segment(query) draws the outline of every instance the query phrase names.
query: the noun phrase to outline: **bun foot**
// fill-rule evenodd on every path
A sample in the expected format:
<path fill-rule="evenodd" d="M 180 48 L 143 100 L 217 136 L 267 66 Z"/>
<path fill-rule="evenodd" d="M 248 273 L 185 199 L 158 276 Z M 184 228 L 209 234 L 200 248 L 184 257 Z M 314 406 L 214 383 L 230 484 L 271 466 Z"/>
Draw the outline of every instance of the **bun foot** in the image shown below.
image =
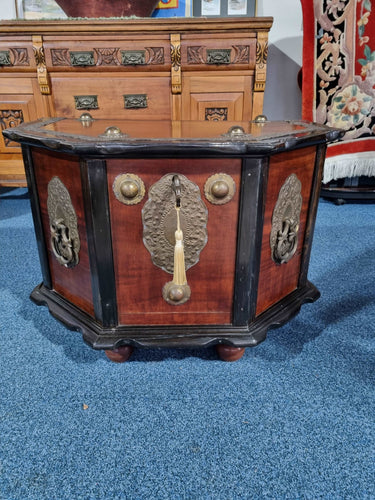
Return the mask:
<path fill-rule="evenodd" d="M 219 345 L 221 344 L 215 346 L 219 357 L 224 361 L 226 361 L 230 362 L 239 360 L 243 355 L 245 351 L 245 348 L 239 347 L 234 347 L 227 345 Z"/>
<path fill-rule="evenodd" d="M 120 363 L 127 361 L 130 357 L 134 350 L 133 346 L 127 345 L 123 345 L 125 346 L 120 346 L 119 348 L 112 350 L 105 350 L 105 353 L 109 360 L 113 362 Z"/>

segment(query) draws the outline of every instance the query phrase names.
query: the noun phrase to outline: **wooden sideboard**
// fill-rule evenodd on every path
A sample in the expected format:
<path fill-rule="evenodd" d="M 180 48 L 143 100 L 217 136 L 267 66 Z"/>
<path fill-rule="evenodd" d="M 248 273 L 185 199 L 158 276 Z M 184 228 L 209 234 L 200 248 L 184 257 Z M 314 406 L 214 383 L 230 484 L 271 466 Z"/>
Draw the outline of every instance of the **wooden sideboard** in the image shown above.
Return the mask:
<path fill-rule="evenodd" d="M 268 32 L 272 25 L 272 18 L 200 18 L 104 20 L 0 21 L 0 124 L 1 130 L 43 117 L 64 116 L 77 119 L 87 111 L 95 118 L 111 118 L 131 120 L 211 120 L 248 121 L 262 113 L 266 74 Z M 0 186 L 26 186 L 23 163 L 19 145 L 0 135 Z"/>

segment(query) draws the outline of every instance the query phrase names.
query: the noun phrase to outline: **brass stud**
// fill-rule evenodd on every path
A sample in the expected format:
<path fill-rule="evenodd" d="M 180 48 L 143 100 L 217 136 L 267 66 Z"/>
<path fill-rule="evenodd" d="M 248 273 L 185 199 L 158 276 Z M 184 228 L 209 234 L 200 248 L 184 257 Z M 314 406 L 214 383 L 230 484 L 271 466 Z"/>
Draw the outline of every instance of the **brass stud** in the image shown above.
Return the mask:
<path fill-rule="evenodd" d="M 137 176 L 133 174 L 119 174 L 115 179 L 113 185 L 113 190 L 116 197 L 120 202 L 129 205 L 133 205 L 139 203 L 143 198 L 145 194 L 145 187 L 142 179 Z"/>
<path fill-rule="evenodd" d="M 182 287 L 178 286 L 173 286 L 169 291 L 168 295 L 169 299 L 173 301 L 173 302 L 177 302 L 181 301 L 184 297 L 184 291 Z"/>
<path fill-rule="evenodd" d="M 191 291 L 190 286 L 186 283 L 182 285 L 177 284 L 172 281 L 165 283 L 163 288 L 162 293 L 164 300 L 169 304 L 173 306 L 177 306 L 181 305 L 185 303 L 190 299 L 191 295 Z"/>
<path fill-rule="evenodd" d="M 259 115 L 254 119 L 255 123 L 264 123 L 268 121 L 267 117 L 264 115 Z"/>
<path fill-rule="evenodd" d="M 236 135 L 241 135 L 245 133 L 244 129 L 240 126 L 238 125 L 234 125 L 236 126 L 232 126 L 228 131 L 228 134 L 235 136 Z"/>
<path fill-rule="evenodd" d="M 83 113 L 82 113 L 79 119 L 84 127 L 88 127 L 91 126 L 91 125 L 94 120 L 91 114 L 87 112 Z"/>
<path fill-rule="evenodd" d="M 223 180 L 220 179 L 212 184 L 211 187 L 211 194 L 216 198 L 223 198 L 227 196 L 229 192 L 229 188 L 228 183 Z"/>
<path fill-rule="evenodd" d="M 121 183 L 120 188 L 121 193 L 125 198 L 132 199 L 137 196 L 137 195 L 139 191 L 139 187 L 137 183 L 135 181 L 131 180 L 126 180 Z"/>
<path fill-rule="evenodd" d="M 231 176 L 227 174 L 222 173 L 210 176 L 207 180 L 204 187 L 205 196 L 210 203 L 217 205 L 228 203 L 233 197 L 236 189 L 234 180 Z"/>
<path fill-rule="evenodd" d="M 117 137 L 121 135 L 122 135 L 121 131 L 118 127 L 114 126 L 109 126 L 111 127 L 107 127 L 104 133 L 105 136 L 108 137 L 112 138 L 113 137 Z"/>

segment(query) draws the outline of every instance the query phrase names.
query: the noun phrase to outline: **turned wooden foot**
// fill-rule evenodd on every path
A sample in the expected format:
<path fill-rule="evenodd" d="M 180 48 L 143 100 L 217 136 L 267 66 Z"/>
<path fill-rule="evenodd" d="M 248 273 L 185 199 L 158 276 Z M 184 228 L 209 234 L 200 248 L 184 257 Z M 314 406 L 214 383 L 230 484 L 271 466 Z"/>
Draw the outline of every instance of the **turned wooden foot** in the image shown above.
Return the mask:
<path fill-rule="evenodd" d="M 123 345 L 125 346 L 120 346 L 119 348 L 112 350 L 105 350 L 105 353 L 109 360 L 113 362 L 120 363 L 127 361 L 133 352 L 133 346 L 127 345 Z"/>
<path fill-rule="evenodd" d="M 220 344 L 216 346 L 216 349 L 219 357 L 224 361 L 228 361 L 230 362 L 239 360 L 243 355 L 245 351 L 245 348 L 239 347 L 233 347 L 229 345 L 220 345 Z"/>

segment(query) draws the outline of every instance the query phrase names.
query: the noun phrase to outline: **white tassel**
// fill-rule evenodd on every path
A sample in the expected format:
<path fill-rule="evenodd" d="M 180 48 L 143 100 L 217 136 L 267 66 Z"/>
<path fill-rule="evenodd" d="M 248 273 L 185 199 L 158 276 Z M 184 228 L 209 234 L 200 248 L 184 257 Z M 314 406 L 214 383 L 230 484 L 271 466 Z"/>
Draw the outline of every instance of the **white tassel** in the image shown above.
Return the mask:
<path fill-rule="evenodd" d="M 177 220 L 177 229 L 175 232 L 175 239 L 174 260 L 174 264 L 173 283 L 177 285 L 185 285 L 187 282 L 185 267 L 184 251 L 183 238 L 183 233 L 180 226 L 180 208 L 176 206 Z"/>

